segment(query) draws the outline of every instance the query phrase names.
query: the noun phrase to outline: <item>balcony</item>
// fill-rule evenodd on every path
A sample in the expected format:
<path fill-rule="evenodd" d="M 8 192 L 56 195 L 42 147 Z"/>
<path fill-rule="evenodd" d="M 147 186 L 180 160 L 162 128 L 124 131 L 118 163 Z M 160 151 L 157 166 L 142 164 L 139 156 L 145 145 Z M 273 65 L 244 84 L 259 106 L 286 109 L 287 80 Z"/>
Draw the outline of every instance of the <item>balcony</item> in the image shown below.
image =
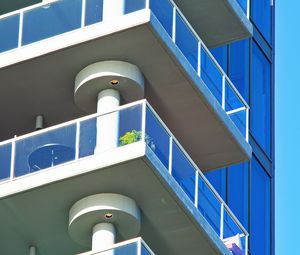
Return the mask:
<path fill-rule="evenodd" d="M 32 123 L 34 116 L 42 113 L 50 126 L 86 115 L 74 103 L 73 96 L 74 80 L 77 73 L 84 67 L 97 61 L 113 59 L 126 61 L 137 65 L 142 71 L 145 77 L 145 96 L 185 147 L 191 156 L 204 172 L 248 160 L 251 156 L 251 148 L 248 142 L 248 129 L 249 107 L 196 33 L 189 24 L 176 6 L 168 0 L 159 1 L 127 0 L 125 6 L 125 14 L 110 21 L 102 21 L 103 13 L 102 6 L 90 0 L 63 0 L 40 4 L 5 15 L 0 18 L 0 33 L 8 35 L 0 43 L 0 80 L 4 93 L 0 93 L 0 107 L 4 109 L 10 104 L 9 111 L 2 112 L 2 118 L 6 120 L 1 127 L 0 139 L 4 140 L 16 134 L 24 134 L 32 131 Z M 20 107 L 11 105 L 12 100 L 17 103 Z"/>
<path fill-rule="evenodd" d="M 193 0 L 189 1 L 181 0 L 173 0 L 187 18 L 197 32 L 202 38 L 206 45 L 211 48 L 219 46 L 247 38 L 252 36 L 253 32 L 253 28 L 249 19 L 250 11 L 250 0 L 207 0 L 201 1 Z"/>
<path fill-rule="evenodd" d="M 126 255 L 155 255 L 151 250 L 148 245 L 144 242 L 142 238 L 136 238 L 128 241 L 122 242 L 121 242 L 106 250 L 98 252 L 88 252 L 80 254 L 81 255 L 103 255 L 107 254 Z M 107 252 L 111 252 L 112 253 L 107 253 Z"/>
<path fill-rule="evenodd" d="M 0 241 L 0 252 L 6 254 L 20 254 L 27 240 L 14 231 L 16 224 L 24 230 L 27 238 L 36 237 L 38 249 L 48 254 L 62 254 L 84 251 L 83 247 L 76 246 L 68 236 L 66 216 L 72 203 L 85 195 L 105 192 L 126 194 L 135 200 L 143 212 L 141 236 L 151 245 L 156 254 L 194 254 L 201 249 L 204 255 L 221 254 L 230 254 L 224 243 L 232 242 L 241 254 L 246 254 L 248 243 L 248 233 L 227 206 L 183 148 L 152 108 L 144 99 L 118 108 L 117 110 L 103 115 L 95 114 L 3 142 L 0 147 L 0 176 L 2 180 L 0 184 L 0 216 L 3 221 L 1 229 L 8 232 Z M 97 152 L 98 138 L 108 136 L 101 133 L 101 124 L 112 116 L 118 119 L 117 143 L 101 153 Z M 46 243 L 39 239 L 37 233 L 45 238 Z M 14 243 L 8 241 L 5 237 L 15 239 Z M 54 237 L 59 234 L 60 241 Z M 51 200 L 51 206 L 45 205 Z M 22 214 L 22 221 L 18 220 Z M 13 209 L 13 215 L 9 208 Z M 43 224 L 37 224 L 41 220 Z M 100 124 L 100 134 L 98 128 Z"/>

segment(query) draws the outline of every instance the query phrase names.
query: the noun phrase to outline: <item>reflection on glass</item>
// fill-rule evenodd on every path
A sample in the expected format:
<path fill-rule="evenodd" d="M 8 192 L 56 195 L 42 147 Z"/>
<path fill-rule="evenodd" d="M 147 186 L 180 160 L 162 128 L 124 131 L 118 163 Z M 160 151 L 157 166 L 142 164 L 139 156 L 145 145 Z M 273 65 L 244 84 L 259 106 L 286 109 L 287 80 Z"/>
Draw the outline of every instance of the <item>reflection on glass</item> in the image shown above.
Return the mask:
<path fill-rule="evenodd" d="M 90 25 L 99 22 L 101 22 L 103 17 L 103 0 L 86 0 L 86 6 L 85 21 L 85 25 Z"/>
<path fill-rule="evenodd" d="M 146 117 L 146 142 L 163 164 L 168 170 L 169 160 L 169 141 L 170 137 L 169 135 L 156 118 L 149 108 L 147 106 Z"/>
<path fill-rule="evenodd" d="M 0 52 L 2 52 L 13 49 L 18 47 L 19 24 L 19 19 L 20 17 L 18 13 L 17 15 L 11 16 L 0 20 L 0 33 L 1 37 L 0 44 Z"/>
<path fill-rule="evenodd" d="M 170 2 L 169 0 L 151 0 L 150 2 L 150 6 L 151 10 L 155 15 L 158 20 L 159 20 L 161 24 L 165 29 L 170 36 L 171 38 L 172 36 L 172 32 L 173 12 L 173 7 Z"/>
<path fill-rule="evenodd" d="M 229 116 L 241 133 L 245 138 L 246 135 L 246 122 L 245 124 L 246 118 L 246 110 L 241 110 L 243 111 L 236 112 L 229 115 Z"/>
<path fill-rule="evenodd" d="M 222 103 L 222 76 L 212 59 L 211 59 L 209 55 L 203 47 L 201 49 L 201 77 L 204 82 L 209 89 L 216 98 L 221 105 Z"/>
<path fill-rule="evenodd" d="M 198 61 L 198 42 L 194 35 L 185 23 L 180 15 L 177 12 L 176 17 L 176 40 L 175 42 L 184 55 L 196 71 L 197 71 Z"/>
<path fill-rule="evenodd" d="M 220 215 L 221 205 L 213 193 L 206 184 L 201 178 L 199 175 L 198 184 L 198 209 L 210 224 L 212 227 L 216 232 L 218 235 L 220 232 Z"/>
<path fill-rule="evenodd" d="M 270 89 L 271 85 L 271 67 L 270 63 L 259 48 L 255 42 L 253 43 L 252 68 L 256 71 L 252 73 L 251 105 L 250 118 L 250 128 L 251 132 L 255 139 L 268 156 L 270 156 L 271 148 L 271 93 Z"/>
<path fill-rule="evenodd" d="M 65 0 L 63 1 L 59 1 L 28 11 L 24 13 L 22 45 L 26 45 L 40 40 L 44 39 L 80 28 L 81 24 L 81 14 L 82 0 Z"/>
<path fill-rule="evenodd" d="M 16 177 L 24 175 L 33 172 L 58 165 L 75 159 L 75 138 L 76 128 L 75 124 L 65 127 L 61 128 L 23 139 L 16 142 L 15 163 L 15 173 L 14 171 Z"/>
<path fill-rule="evenodd" d="M 101 254 L 106 255 L 110 254 L 119 255 L 138 255 L 138 247 L 137 243 L 132 243 L 130 244 L 129 244 L 122 246 L 98 253 L 96 254 L 103 255 Z"/>
<path fill-rule="evenodd" d="M 221 168 L 223 169 L 219 169 L 211 171 L 205 173 L 205 176 L 209 181 L 218 193 L 223 199 L 225 202 L 226 200 L 226 186 L 227 188 L 226 181 L 226 168 Z"/>
<path fill-rule="evenodd" d="M 195 194 L 195 169 L 184 155 L 178 145 L 174 142 L 173 145 L 172 166 L 172 175 L 191 200 L 194 204 Z"/>
<path fill-rule="evenodd" d="M 9 143 L 0 146 L 0 181 L 3 180 L 8 179 L 10 176 L 11 155 L 11 150 L 12 146 L 11 143 Z"/>

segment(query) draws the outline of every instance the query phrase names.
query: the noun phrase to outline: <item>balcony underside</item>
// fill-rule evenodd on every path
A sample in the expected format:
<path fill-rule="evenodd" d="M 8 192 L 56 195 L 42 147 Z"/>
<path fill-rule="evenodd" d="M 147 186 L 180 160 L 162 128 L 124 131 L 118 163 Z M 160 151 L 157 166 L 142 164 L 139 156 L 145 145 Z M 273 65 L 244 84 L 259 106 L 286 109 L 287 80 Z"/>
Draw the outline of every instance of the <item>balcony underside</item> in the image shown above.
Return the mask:
<path fill-rule="evenodd" d="M 200 36 L 208 47 L 215 47 L 239 40 L 247 38 L 251 36 L 253 32 L 253 29 L 251 23 L 247 18 L 245 13 L 239 5 L 236 0 L 188 0 L 190 1 L 182 0 L 173 0 L 175 2 L 186 17 L 195 30 Z"/>
<path fill-rule="evenodd" d="M 157 255 L 171 254 L 176 255 L 192 255 L 200 253 L 206 255 L 222 254 L 229 255 L 230 253 L 216 234 L 186 196 L 172 177 L 168 175 L 167 171 L 150 150 L 146 152 L 145 143 L 141 142 L 115 149 L 103 155 L 89 157 L 77 162 L 57 167 L 20 178 L 12 182 L 5 183 L 0 185 L 0 194 L 5 197 L 0 200 L 1 235 L 0 244 L 0 253 L 13 255 L 26 254 L 29 245 L 36 245 L 40 255 L 61 255 L 74 254 L 89 251 L 91 247 L 81 247 L 71 240 L 68 233 L 68 216 L 69 210 L 74 203 L 85 196 L 101 193 L 117 193 L 125 195 L 134 199 L 140 207 L 142 214 L 142 224 L 141 235 Z"/>
<path fill-rule="evenodd" d="M 34 126 L 34 117 L 39 114 L 43 114 L 48 125 L 56 124 L 85 115 L 74 103 L 73 97 L 74 79 L 78 72 L 88 65 L 103 60 L 118 60 L 127 61 L 136 65 L 141 69 L 146 79 L 146 98 L 151 104 L 193 159 L 203 171 L 215 169 L 248 160 L 251 154 L 251 148 L 244 138 L 188 62 L 157 21 L 149 12 L 144 10 L 118 18 L 112 26 L 102 23 L 36 43 L 1 55 L 0 60 L 0 83 L 2 92 L 0 96 L 1 119 L 6 121 L 1 123 L 0 132 L 0 139 L 4 140 L 14 136 L 31 132 Z M 95 111 L 97 95 L 95 93 Z"/>

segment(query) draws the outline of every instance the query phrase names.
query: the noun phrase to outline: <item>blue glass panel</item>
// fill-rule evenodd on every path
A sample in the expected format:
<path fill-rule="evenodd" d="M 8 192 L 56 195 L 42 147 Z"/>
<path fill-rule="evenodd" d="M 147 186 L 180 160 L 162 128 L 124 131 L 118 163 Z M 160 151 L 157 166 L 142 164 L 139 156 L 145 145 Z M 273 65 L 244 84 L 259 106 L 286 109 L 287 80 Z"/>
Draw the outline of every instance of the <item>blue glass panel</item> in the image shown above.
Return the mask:
<path fill-rule="evenodd" d="M 126 14 L 140 10 L 145 8 L 146 5 L 145 0 L 125 0 L 125 14 Z"/>
<path fill-rule="evenodd" d="M 138 253 L 138 248 L 137 243 L 132 243 L 124 246 L 118 247 L 111 250 L 112 251 L 114 251 L 110 254 L 119 255 L 137 255 Z M 109 251 L 108 252 L 104 252 L 103 251 L 103 255 L 110 253 Z M 102 253 L 98 254 L 101 255 Z"/>
<path fill-rule="evenodd" d="M 264 151 L 270 156 L 271 147 L 270 149 L 271 133 L 270 123 L 271 121 L 271 109 L 270 88 L 271 68 L 270 63 L 255 43 L 253 43 L 252 68 L 252 80 L 251 99 L 250 124 L 250 128 L 251 132 L 255 139 Z"/>
<path fill-rule="evenodd" d="M 5 144 L 0 146 L 0 181 L 3 180 L 8 179 L 10 176 L 11 155 L 11 143 L 7 144 Z"/>
<path fill-rule="evenodd" d="M 176 17 L 176 40 L 175 42 L 176 44 L 182 52 L 192 66 L 197 72 L 198 58 L 198 42 L 194 35 L 191 31 L 187 26 L 179 14 L 177 12 Z"/>
<path fill-rule="evenodd" d="M 0 45 L 0 52 L 2 52 L 13 49 L 18 47 L 19 24 L 19 14 L 17 15 L 11 16 L 0 20 L 0 32 L 1 36 Z"/>
<path fill-rule="evenodd" d="M 204 82 L 221 105 L 222 102 L 222 76 L 218 69 L 208 54 L 205 49 L 201 48 L 201 77 Z"/>
<path fill-rule="evenodd" d="M 96 144 L 96 118 L 95 118 L 84 121 L 83 120 L 80 124 L 80 139 L 79 152 L 79 156 L 80 158 L 88 156 L 93 155 L 95 150 Z"/>
<path fill-rule="evenodd" d="M 142 244 L 142 246 L 141 255 L 151 255 L 151 254 L 146 247 Z"/>
<path fill-rule="evenodd" d="M 242 8 L 244 11 L 246 15 L 247 12 L 247 1 L 251 1 L 249 0 L 237 0 L 239 4 Z"/>
<path fill-rule="evenodd" d="M 151 0 L 150 2 L 150 6 L 151 10 L 155 15 L 165 29 L 172 38 L 172 32 L 173 12 L 173 8 L 169 0 Z"/>
<path fill-rule="evenodd" d="M 199 176 L 198 187 L 198 209 L 210 224 L 217 234 L 220 234 L 220 213 L 221 207 L 220 203 L 204 181 Z"/>
<path fill-rule="evenodd" d="M 103 15 L 103 0 L 86 0 L 86 6 L 85 21 L 85 25 L 89 25 L 102 21 Z"/>
<path fill-rule="evenodd" d="M 229 116 L 234 123 L 237 127 L 243 136 L 246 137 L 246 110 L 244 110 L 230 114 L 229 115 Z"/>
<path fill-rule="evenodd" d="M 252 192 L 251 197 L 251 214 L 250 231 L 251 240 L 250 245 L 251 253 L 257 255 L 270 255 L 270 246 L 271 244 L 270 239 L 271 227 L 270 212 L 271 214 L 270 205 L 270 187 L 271 189 L 270 179 L 262 167 L 254 157 L 252 161 L 251 180 L 251 188 Z"/>
<path fill-rule="evenodd" d="M 205 175 L 206 177 L 216 190 L 223 199 L 224 200 L 226 200 L 226 169 L 224 168 L 222 169 L 220 169 L 212 171 L 205 173 Z"/>
<path fill-rule="evenodd" d="M 226 112 L 228 111 L 235 110 L 239 108 L 244 107 L 244 105 L 238 96 L 235 92 L 233 88 L 231 87 L 227 81 L 225 83 L 225 108 Z"/>
<path fill-rule="evenodd" d="M 15 175 L 16 177 L 20 176 L 64 163 L 73 160 L 75 157 L 75 146 L 76 128 L 75 124 L 64 127 L 47 132 L 17 141 L 16 144 L 15 167 Z"/>
<path fill-rule="evenodd" d="M 212 55 L 214 56 L 217 61 L 224 71 L 226 73 L 227 73 L 228 67 L 228 46 L 224 45 L 226 46 L 223 46 L 212 49 L 211 50 Z"/>
<path fill-rule="evenodd" d="M 249 211 L 248 213 L 249 191 L 249 171 L 248 162 L 243 164 L 239 164 L 234 166 L 231 166 L 228 170 L 228 205 L 235 215 L 247 230 L 248 228 L 248 218 Z"/>
<path fill-rule="evenodd" d="M 249 47 L 249 39 L 234 43 L 230 45 L 230 59 L 229 76 L 231 80 L 240 93 L 247 102 L 249 103 L 249 54 L 250 56 Z"/>
<path fill-rule="evenodd" d="M 260 31 L 268 42 L 271 42 L 271 9 L 270 0 L 251 0 L 251 16 L 256 26 Z"/>
<path fill-rule="evenodd" d="M 168 170 L 169 160 L 169 146 L 170 136 L 155 117 L 149 108 L 147 108 L 146 117 L 146 141 L 148 145 L 153 151 Z"/>
<path fill-rule="evenodd" d="M 195 172 L 196 170 L 194 168 L 185 156 L 176 143 L 173 143 L 172 166 L 172 175 L 185 192 L 194 204 L 195 194 Z"/>
<path fill-rule="evenodd" d="M 81 24 L 81 9 L 82 5 L 81 0 L 65 0 L 52 3 L 29 11 L 24 13 L 23 32 L 22 45 L 28 44 L 44 39 L 80 28 Z"/>

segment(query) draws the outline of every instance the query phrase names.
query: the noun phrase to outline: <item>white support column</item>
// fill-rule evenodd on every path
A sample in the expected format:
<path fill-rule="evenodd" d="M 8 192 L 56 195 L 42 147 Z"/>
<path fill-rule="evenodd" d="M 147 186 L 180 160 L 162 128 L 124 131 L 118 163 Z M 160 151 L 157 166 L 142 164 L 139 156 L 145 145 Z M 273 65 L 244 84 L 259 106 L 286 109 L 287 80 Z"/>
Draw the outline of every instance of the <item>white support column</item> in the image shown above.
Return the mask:
<path fill-rule="evenodd" d="M 29 255 L 36 255 L 36 247 L 34 246 L 30 246 L 29 249 Z"/>
<path fill-rule="evenodd" d="M 111 247 L 115 242 L 116 231 L 114 225 L 111 223 L 99 223 L 93 227 L 92 246 L 92 251 L 99 251 L 104 250 L 107 248 Z M 113 251 L 108 251 L 103 254 L 107 255 L 111 255 L 115 252 Z"/>
<path fill-rule="evenodd" d="M 110 149 L 117 147 L 118 143 L 118 139 L 119 113 L 115 112 L 106 114 L 107 112 L 112 111 L 117 108 L 120 104 L 120 95 L 118 91 L 113 89 L 105 89 L 98 94 L 97 113 L 101 114 L 105 114 L 97 118 L 97 139 L 96 143 L 95 154 Z"/>
<path fill-rule="evenodd" d="M 111 20 L 118 17 L 123 15 L 125 10 L 125 0 L 104 0 L 103 3 L 103 21 Z"/>

